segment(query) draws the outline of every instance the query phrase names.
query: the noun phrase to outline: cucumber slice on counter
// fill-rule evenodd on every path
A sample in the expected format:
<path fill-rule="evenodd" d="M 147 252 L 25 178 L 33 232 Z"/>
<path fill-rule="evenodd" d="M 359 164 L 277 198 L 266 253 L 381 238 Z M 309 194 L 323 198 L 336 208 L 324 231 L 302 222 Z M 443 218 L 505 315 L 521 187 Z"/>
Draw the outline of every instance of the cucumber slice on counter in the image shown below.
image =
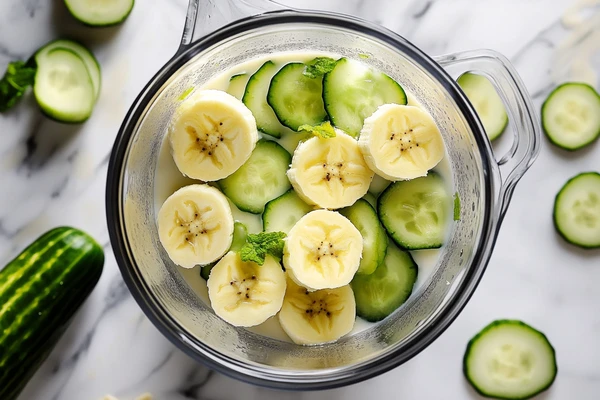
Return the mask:
<path fill-rule="evenodd" d="M 481 120 L 489 139 L 493 140 L 499 137 L 504 131 L 508 123 L 508 117 L 503 102 L 492 84 L 486 77 L 471 73 L 464 73 L 457 81 L 472 104 Z"/>
<path fill-rule="evenodd" d="M 273 77 L 270 84 L 267 96 L 267 101 L 275 113 L 279 121 L 284 125 L 295 131 L 302 125 L 306 124 L 314 126 L 323 123 L 327 118 L 327 114 L 325 111 L 322 96 L 322 77 L 311 78 L 304 75 L 306 65 L 302 63 L 289 63 L 280 69 Z"/>
<path fill-rule="evenodd" d="M 557 368 L 555 350 L 544 334 L 521 321 L 511 320 L 498 320 L 491 323 L 469 341 L 463 360 L 463 368 L 465 377 L 477 392 L 484 396 L 497 399 L 518 400 L 528 399 L 542 392 L 550 387 L 554 381 L 557 374 Z"/>
<path fill-rule="evenodd" d="M 582 83 L 565 83 L 553 90 L 542 105 L 542 123 L 545 134 L 553 144 L 566 150 L 577 150 L 596 140 L 600 135 L 600 95 L 589 85 Z"/>
<path fill-rule="evenodd" d="M 371 275 L 356 274 L 351 283 L 355 298 L 357 315 L 367 321 L 374 322 L 382 320 L 393 312 L 405 302 L 411 294 L 418 275 L 418 267 L 410 254 L 397 248 L 392 242 L 387 247 L 387 253 L 383 261 Z"/>
<path fill-rule="evenodd" d="M 340 210 L 340 213 L 350 220 L 354 226 L 358 229 L 363 238 L 363 249 L 362 256 L 359 267 L 356 273 L 368 275 L 373 273 L 384 260 L 386 254 L 388 243 L 388 239 L 385 229 L 382 227 L 375 210 L 367 200 L 359 199 L 351 206 Z"/>
<path fill-rule="evenodd" d="M 568 242 L 583 248 L 600 248 L 600 174 L 595 172 L 584 172 L 568 180 L 557 195 L 555 200 L 553 218 L 555 227 L 560 235 Z"/>
<path fill-rule="evenodd" d="M 240 74 L 234 75 L 229 79 L 229 84 L 226 92 L 240 100 L 243 98 L 246 86 L 251 75 L 244 73 Z"/>
<path fill-rule="evenodd" d="M 134 5 L 134 0 L 96 0 L 92 1 L 88 0 L 65 0 L 65 5 L 74 18 L 83 23 L 90 26 L 109 26 L 118 24 L 124 21 L 129 15 Z"/>
<path fill-rule="evenodd" d="M 358 137 L 362 128 L 365 119 L 374 113 L 378 107 L 384 104 L 393 103 L 403 105 L 407 104 L 407 97 L 401 86 L 386 74 L 376 71 L 359 61 L 341 58 L 331 72 L 325 74 L 323 82 L 323 98 L 326 110 L 332 123 L 337 127 L 354 137 Z"/>
<path fill-rule="evenodd" d="M 219 186 L 225 195 L 241 210 L 256 214 L 263 213 L 266 203 L 278 197 L 290 189 L 291 185 L 286 174 L 291 162 L 291 155 L 280 145 L 272 141 L 260 140 L 257 144 L 250 157 L 236 172 L 219 182 Z"/>
<path fill-rule="evenodd" d="M 296 223 L 306 214 L 313 210 L 313 207 L 305 203 L 296 193 L 293 189 L 291 189 L 275 199 L 268 202 L 265 207 L 265 210 L 262 216 L 264 232 L 283 232 L 287 234 Z"/>
<path fill-rule="evenodd" d="M 452 200 L 447 191 L 444 182 L 440 176 L 435 173 L 431 172 L 426 176 L 407 181 L 399 181 L 392 184 L 382 193 L 378 200 L 378 212 L 379 218 L 388 233 L 396 243 L 403 248 L 413 250 L 421 249 L 440 248 L 444 242 L 449 221 L 449 217 L 452 213 Z"/>
<path fill-rule="evenodd" d="M 49 117 L 61 122 L 72 123 L 79 123 L 85 121 L 91 115 L 96 98 L 92 79 L 83 58 L 74 51 L 66 48 L 57 47 L 46 51 L 39 51 L 34 55 L 38 68 L 33 89 L 36 100 L 43 112 Z"/>

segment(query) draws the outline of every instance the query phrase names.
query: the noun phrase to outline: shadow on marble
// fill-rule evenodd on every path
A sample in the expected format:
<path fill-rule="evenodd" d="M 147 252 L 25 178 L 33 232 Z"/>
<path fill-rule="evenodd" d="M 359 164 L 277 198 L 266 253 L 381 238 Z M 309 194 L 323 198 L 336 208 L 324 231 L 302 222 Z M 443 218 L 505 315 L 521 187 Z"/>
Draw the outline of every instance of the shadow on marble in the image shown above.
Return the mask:
<path fill-rule="evenodd" d="M 596 141 L 578 150 L 572 151 L 565 150 L 551 143 L 545 135 L 543 135 L 542 140 L 544 140 L 550 149 L 553 155 L 557 156 L 565 160 L 573 160 L 585 157 L 594 152 L 598 144 L 599 140 Z"/>
<path fill-rule="evenodd" d="M 575 254 L 583 258 L 588 259 L 594 259 L 600 257 L 600 248 L 590 249 L 584 249 L 567 242 L 555 230 L 554 237 L 556 241 L 563 251 Z"/>
<path fill-rule="evenodd" d="M 466 391 L 470 394 L 468 400 L 488 400 L 488 398 L 482 396 L 474 390 L 472 386 L 468 383 L 466 379 L 463 378 L 462 381 Z M 552 389 L 553 388 L 549 388 L 548 390 L 530 399 L 533 400 L 545 400 L 549 399 L 550 393 Z"/>
<path fill-rule="evenodd" d="M 81 41 L 87 44 L 94 43 L 100 43 L 112 40 L 119 32 L 124 24 L 118 24 L 114 26 L 102 27 L 93 27 L 87 26 L 75 19 L 69 12 L 63 0 L 54 0 L 51 13 L 50 20 L 52 28 L 56 33 L 56 37 L 69 38 Z"/>

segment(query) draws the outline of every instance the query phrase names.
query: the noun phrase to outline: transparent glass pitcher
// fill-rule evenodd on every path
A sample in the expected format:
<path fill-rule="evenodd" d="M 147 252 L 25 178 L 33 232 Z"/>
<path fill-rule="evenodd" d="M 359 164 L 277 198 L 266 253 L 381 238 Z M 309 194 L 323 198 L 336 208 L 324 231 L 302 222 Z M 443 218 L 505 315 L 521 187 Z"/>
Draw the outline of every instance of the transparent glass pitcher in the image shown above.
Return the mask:
<path fill-rule="evenodd" d="M 330 388 L 357 382 L 384 372 L 408 360 L 420 352 L 441 334 L 457 316 L 473 293 L 486 267 L 515 185 L 533 162 L 539 150 L 540 128 L 531 100 L 521 80 L 506 58 L 492 51 L 474 51 L 431 58 L 396 33 L 355 17 L 323 12 L 290 10 L 267 0 L 190 0 L 181 46 L 173 58 L 160 70 L 139 95 L 125 118 L 112 152 L 107 183 L 107 216 L 112 245 L 123 276 L 131 292 L 148 317 L 165 336 L 191 357 L 218 371 L 245 381 L 270 387 L 301 390 Z M 201 85 L 216 74 L 240 63 L 274 53 L 292 50 L 322 51 L 356 59 L 363 53 L 370 57 L 360 60 L 386 73 L 417 97 L 437 122 L 444 137 L 455 186 L 462 203 L 460 219 L 454 223 L 449 239 L 429 280 L 397 311 L 370 329 L 341 339 L 335 343 L 308 347 L 269 338 L 230 325 L 221 320 L 190 289 L 159 243 L 154 202 L 154 180 L 160 148 L 179 97 L 187 88 Z M 497 88 L 506 106 L 514 135 L 513 145 L 504 157 L 496 161 L 481 123 L 472 107 L 453 79 L 465 71 L 474 71 L 488 77 Z"/>

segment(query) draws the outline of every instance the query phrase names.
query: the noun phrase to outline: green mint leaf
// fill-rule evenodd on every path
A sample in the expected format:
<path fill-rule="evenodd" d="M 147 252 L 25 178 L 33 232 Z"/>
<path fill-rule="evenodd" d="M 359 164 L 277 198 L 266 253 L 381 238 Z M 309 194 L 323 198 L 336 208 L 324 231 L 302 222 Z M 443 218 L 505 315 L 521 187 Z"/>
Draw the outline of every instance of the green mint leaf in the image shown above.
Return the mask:
<path fill-rule="evenodd" d="M 254 262 L 260 265 L 264 264 L 266 255 L 270 255 L 277 259 L 281 259 L 283 255 L 284 241 L 286 234 L 282 232 L 262 232 L 258 234 L 248 234 L 245 245 L 241 248 L 240 253 L 241 260 L 245 262 Z"/>
<path fill-rule="evenodd" d="M 29 66 L 24 61 L 16 61 L 8 64 L 6 71 L 0 82 L 0 112 L 3 112 L 13 107 L 23 95 L 28 87 L 33 85 L 35 76 L 36 68 Z"/>
<path fill-rule="evenodd" d="M 306 131 L 311 133 L 316 136 L 318 136 L 323 139 L 332 138 L 336 136 L 336 133 L 329 121 L 327 121 L 317 126 L 305 125 L 301 125 L 298 129 L 298 131 Z"/>
<path fill-rule="evenodd" d="M 367 59 L 371 57 L 368 54 L 364 53 L 359 53 L 358 55 L 360 59 Z"/>
<path fill-rule="evenodd" d="M 453 217 L 454 221 L 458 221 L 460 220 L 461 204 L 458 192 L 456 192 L 454 196 L 454 215 Z"/>
<path fill-rule="evenodd" d="M 179 97 L 178 100 L 181 101 L 182 101 L 188 97 L 189 95 L 194 89 L 193 87 L 190 87 L 184 91 Z"/>
<path fill-rule="evenodd" d="M 308 62 L 303 73 L 306 76 L 310 78 L 316 78 L 321 77 L 325 74 L 333 70 L 337 61 L 331 58 L 327 57 L 318 57 Z"/>

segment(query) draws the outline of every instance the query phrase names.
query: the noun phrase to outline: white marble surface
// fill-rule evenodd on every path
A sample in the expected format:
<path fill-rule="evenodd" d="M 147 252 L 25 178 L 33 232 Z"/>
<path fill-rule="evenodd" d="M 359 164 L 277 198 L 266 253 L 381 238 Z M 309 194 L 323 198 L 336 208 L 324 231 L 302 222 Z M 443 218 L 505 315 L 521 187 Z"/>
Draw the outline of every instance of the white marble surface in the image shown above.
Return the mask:
<path fill-rule="evenodd" d="M 99 102 L 91 119 L 82 126 L 61 125 L 41 117 L 30 96 L 13 111 L 0 116 L 0 260 L 8 260 L 40 234 L 53 226 L 68 224 L 83 228 L 105 245 L 107 258 L 101 281 L 56 348 L 21 395 L 20 400 L 94 400 L 109 392 L 126 400 L 148 391 L 160 400 L 206 399 L 358 399 L 375 395 L 387 399 L 478 399 L 462 378 L 461 361 L 467 339 L 494 318 L 521 318 L 548 334 L 558 353 L 559 375 L 552 389 L 540 399 L 600 399 L 600 289 L 600 251 L 581 251 L 564 244 L 552 229 L 551 212 L 554 195 L 567 178 L 582 170 L 600 170 L 600 144 L 573 154 L 559 151 L 543 140 L 540 158 L 518 186 L 501 231 L 488 271 L 472 300 L 454 324 L 430 347 L 406 364 L 379 377 L 351 387 L 322 392 L 286 393 L 256 388 L 213 373 L 193 362 L 162 337 L 144 316 L 123 283 L 109 245 L 104 212 L 104 190 L 108 155 L 121 120 L 140 89 L 174 52 L 180 39 L 186 6 L 186 0 L 138 0 L 129 19 L 121 27 L 98 30 L 82 27 L 68 17 L 60 0 L 3 0 L 0 4 L 0 69 L 15 58 L 27 58 L 37 47 L 58 36 L 73 36 L 92 47 L 102 65 L 103 86 Z M 309 0 L 285 0 L 286 4 L 353 13 L 387 25 L 432 55 L 476 48 L 492 48 L 505 54 L 513 61 L 539 106 L 553 84 L 568 79 L 588 79 L 598 86 L 594 76 L 582 75 L 581 67 L 567 68 L 574 55 L 584 50 L 579 41 L 565 42 L 571 32 L 562 27 L 559 20 L 574 3 L 566 0 Z M 596 4 L 589 24 L 600 30 L 598 1 L 587 0 Z M 569 50 L 564 58 L 556 58 L 561 45 Z M 599 53 L 594 53 L 595 71 L 600 72 Z"/>

